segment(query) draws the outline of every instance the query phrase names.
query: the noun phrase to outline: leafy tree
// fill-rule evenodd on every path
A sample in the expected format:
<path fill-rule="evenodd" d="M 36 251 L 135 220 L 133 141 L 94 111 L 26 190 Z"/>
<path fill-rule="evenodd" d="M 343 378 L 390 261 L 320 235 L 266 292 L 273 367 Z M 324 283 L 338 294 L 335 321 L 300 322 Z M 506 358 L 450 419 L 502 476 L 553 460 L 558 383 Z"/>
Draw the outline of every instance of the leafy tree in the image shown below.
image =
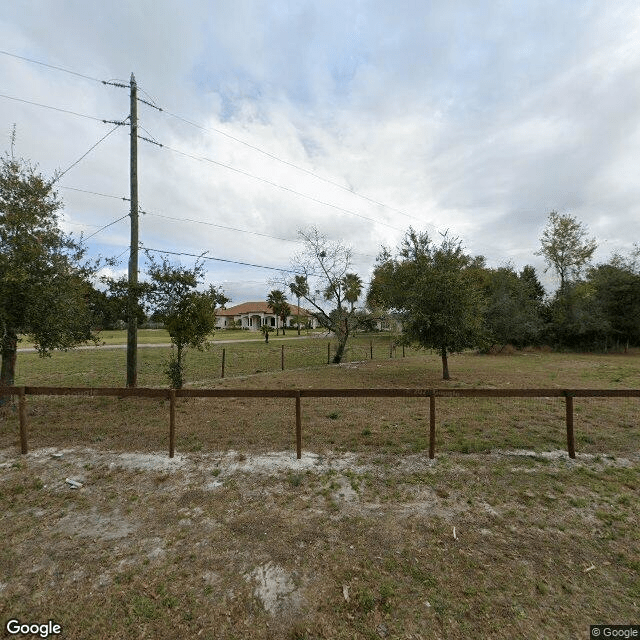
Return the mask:
<path fill-rule="evenodd" d="M 279 331 L 278 318 L 282 322 L 283 336 L 285 335 L 286 318 L 289 316 L 291 310 L 286 297 L 283 291 L 278 289 L 274 289 L 268 294 L 266 302 L 276 316 L 276 335 L 279 336 Z"/>
<path fill-rule="evenodd" d="M 207 338 L 214 330 L 216 318 L 215 309 L 230 301 L 223 292 L 212 285 L 205 291 L 196 291 L 197 286 L 204 280 L 204 267 L 202 261 L 197 261 L 192 269 L 171 264 L 167 258 L 162 255 L 160 263 L 151 255 L 146 253 L 150 264 L 148 271 L 151 281 L 148 295 L 155 310 L 155 314 L 164 324 L 170 335 L 172 343 L 176 348 L 176 355 L 171 355 L 166 372 L 173 388 L 182 388 L 185 381 L 185 361 L 187 347 L 202 350 L 208 345 Z"/>
<path fill-rule="evenodd" d="M 95 272 L 96 264 L 81 263 L 86 249 L 62 232 L 58 225 L 58 214 L 63 205 L 53 187 L 55 181 L 44 178 L 29 162 L 14 158 L 13 154 L 4 156 L 0 162 L 0 348 L 2 361 L 0 368 L 0 386 L 14 385 L 19 334 L 27 335 L 34 342 L 40 356 L 48 356 L 54 348 L 65 350 L 95 337 L 91 332 L 92 314 L 86 299 L 91 290 L 89 279 Z M 0 398 L 0 404 L 5 404 L 8 397 Z"/>
<path fill-rule="evenodd" d="M 560 280 L 560 291 L 564 289 L 566 283 L 577 280 L 590 260 L 597 246 L 595 239 L 588 239 L 585 227 L 570 215 L 562 215 L 553 210 L 549 215 L 548 223 L 543 232 L 541 239 L 541 250 L 535 254 L 542 255 L 548 265 L 546 271 L 550 268 L 554 269 Z"/>
<path fill-rule="evenodd" d="M 297 299 L 298 314 L 297 315 L 297 330 L 299 336 L 300 334 L 300 326 L 301 322 L 300 307 L 300 299 L 308 294 L 309 290 L 307 281 L 305 276 L 301 275 L 296 275 L 293 282 L 288 285 L 291 292 Z"/>
<path fill-rule="evenodd" d="M 525 271 L 519 276 L 511 266 L 486 270 L 484 289 L 486 300 L 484 319 L 492 339 L 501 345 L 512 344 L 516 346 L 523 346 L 537 342 L 543 330 L 543 323 L 541 315 L 541 303 L 538 299 L 539 292 L 535 286 L 535 272 Z"/>
<path fill-rule="evenodd" d="M 601 264 L 591 268 L 588 273 L 588 281 L 594 289 L 594 295 L 600 311 L 605 317 L 608 323 L 609 330 L 609 337 L 617 342 L 624 341 L 626 351 L 630 343 L 640 345 L 640 247 L 636 247 L 631 256 L 627 259 L 616 253 L 608 263 Z"/>
<path fill-rule="evenodd" d="M 356 303 L 362 291 L 362 280 L 357 274 L 350 272 L 352 251 L 339 242 L 332 242 L 313 226 L 310 230 L 298 232 L 304 243 L 304 250 L 292 258 L 292 271 L 299 272 L 299 276 L 293 283 L 289 282 L 289 288 L 295 287 L 296 295 L 305 300 L 316 310 L 319 323 L 335 334 L 338 345 L 332 362 L 340 363 L 343 357 L 348 339 L 355 326 L 356 320 Z M 327 310 L 325 303 L 330 303 Z"/>
<path fill-rule="evenodd" d="M 564 290 L 558 290 L 548 304 L 548 311 L 549 323 L 547 327 L 547 338 L 557 346 L 563 346 L 571 348 L 590 349 L 601 347 L 610 331 L 610 325 L 598 302 L 595 289 L 591 283 L 582 281 L 565 284 Z"/>
<path fill-rule="evenodd" d="M 481 291 L 481 269 L 484 259 L 471 257 L 465 254 L 459 241 L 444 235 L 440 246 L 436 246 L 426 233 L 418 233 L 410 227 L 394 259 L 388 249 L 383 249 L 374 272 L 368 298 L 369 306 L 382 306 L 390 310 L 401 312 L 404 331 L 407 338 L 425 348 L 436 348 L 441 355 L 443 379 L 449 380 L 448 355 L 480 344 L 484 337 L 482 318 L 483 312 L 483 299 Z"/>
<path fill-rule="evenodd" d="M 519 274 L 520 279 L 525 288 L 527 297 L 528 299 L 533 301 L 539 305 L 543 303 L 545 296 L 545 290 L 538 278 L 534 267 L 530 265 L 526 265 Z"/>
<path fill-rule="evenodd" d="M 90 293 L 89 300 L 94 316 L 94 325 L 106 329 L 114 329 L 119 328 L 128 321 L 128 309 L 129 299 L 128 294 L 130 287 L 126 276 L 118 279 L 103 277 L 101 282 L 107 286 L 106 292 L 94 288 Z M 135 297 L 137 301 L 135 310 L 138 326 L 147 319 L 145 306 L 143 302 L 150 292 L 148 283 L 141 282 L 136 285 L 137 294 Z"/>

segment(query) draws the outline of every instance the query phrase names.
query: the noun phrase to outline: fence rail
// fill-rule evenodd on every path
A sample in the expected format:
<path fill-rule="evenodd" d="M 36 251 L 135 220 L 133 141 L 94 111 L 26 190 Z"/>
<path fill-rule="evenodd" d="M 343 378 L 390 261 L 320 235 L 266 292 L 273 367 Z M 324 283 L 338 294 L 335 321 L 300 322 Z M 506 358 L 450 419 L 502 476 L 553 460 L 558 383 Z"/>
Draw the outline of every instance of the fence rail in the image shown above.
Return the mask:
<path fill-rule="evenodd" d="M 567 449 L 569 457 L 576 458 L 573 420 L 574 408 L 573 399 L 577 397 L 620 398 L 640 397 L 640 389 L 510 389 L 488 388 L 461 389 L 441 388 L 357 388 L 253 389 L 173 389 L 151 388 L 76 387 L 14 386 L 0 388 L 0 396 L 18 396 L 21 454 L 28 454 L 28 432 L 26 402 L 26 395 L 81 396 L 99 396 L 163 398 L 169 400 L 169 457 L 173 459 L 175 452 L 175 407 L 177 398 L 284 398 L 295 399 L 296 455 L 299 460 L 302 454 L 302 423 L 301 400 L 305 398 L 429 398 L 429 458 L 435 458 L 436 434 L 436 398 L 484 398 L 488 397 L 509 398 L 565 398 L 565 419 L 567 435 Z"/>

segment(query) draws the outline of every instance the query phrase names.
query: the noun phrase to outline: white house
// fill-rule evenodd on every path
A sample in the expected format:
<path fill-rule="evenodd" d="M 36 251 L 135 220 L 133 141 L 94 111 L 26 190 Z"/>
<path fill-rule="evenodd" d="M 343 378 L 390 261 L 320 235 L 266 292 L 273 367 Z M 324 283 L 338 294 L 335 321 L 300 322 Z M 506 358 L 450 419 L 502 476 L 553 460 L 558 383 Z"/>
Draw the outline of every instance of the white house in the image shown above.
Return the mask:
<path fill-rule="evenodd" d="M 243 303 L 229 308 L 216 311 L 216 329 L 229 328 L 233 326 L 257 332 L 264 324 L 276 328 L 276 316 L 266 302 L 262 301 Z M 315 329 L 318 325 L 317 318 L 307 310 L 292 304 L 290 308 L 290 314 L 286 319 L 286 328 L 296 328 L 297 316 L 299 315 L 302 323 L 310 322 L 311 327 Z M 278 327 L 282 322 L 278 320 Z"/>

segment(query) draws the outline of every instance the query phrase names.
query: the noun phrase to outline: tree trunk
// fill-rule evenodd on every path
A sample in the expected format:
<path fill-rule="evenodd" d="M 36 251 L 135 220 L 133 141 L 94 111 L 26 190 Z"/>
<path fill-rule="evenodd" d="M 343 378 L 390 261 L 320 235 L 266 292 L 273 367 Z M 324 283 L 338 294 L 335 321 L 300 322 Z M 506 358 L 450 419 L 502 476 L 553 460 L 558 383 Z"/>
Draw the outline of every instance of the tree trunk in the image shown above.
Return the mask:
<path fill-rule="evenodd" d="M 339 364 L 343 358 L 349 334 L 348 318 L 345 318 L 345 324 L 344 331 L 336 332 L 336 337 L 338 342 L 335 355 L 334 354 L 333 363 L 335 364 Z"/>
<path fill-rule="evenodd" d="M 13 386 L 15 381 L 15 370 L 17 355 L 17 347 L 18 337 L 16 333 L 8 331 L 1 343 L 1 353 L 0 382 L 0 387 L 7 386 Z M 11 396 L 0 396 L 0 407 L 9 403 Z"/>
<path fill-rule="evenodd" d="M 300 335 L 300 319 L 301 321 L 300 314 L 300 297 L 297 298 L 298 305 L 297 303 L 298 308 L 297 319 L 297 331 L 299 337 Z"/>
<path fill-rule="evenodd" d="M 447 352 L 446 347 L 441 347 L 441 354 L 443 374 L 443 380 L 450 380 L 448 365 Z"/>
<path fill-rule="evenodd" d="M 283 336 L 285 336 L 286 319 L 282 319 L 282 324 Z"/>

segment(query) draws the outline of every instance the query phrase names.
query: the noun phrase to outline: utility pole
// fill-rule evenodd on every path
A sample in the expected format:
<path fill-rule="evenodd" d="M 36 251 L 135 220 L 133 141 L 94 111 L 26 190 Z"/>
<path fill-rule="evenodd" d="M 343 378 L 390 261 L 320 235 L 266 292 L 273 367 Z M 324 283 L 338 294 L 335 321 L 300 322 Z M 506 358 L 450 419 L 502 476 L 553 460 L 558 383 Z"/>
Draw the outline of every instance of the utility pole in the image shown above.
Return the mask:
<path fill-rule="evenodd" d="M 130 255 L 128 267 L 128 322 L 127 345 L 127 387 L 137 387 L 137 312 L 138 294 L 137 290 L 138 278 L 138 190 L 137 167 L 137 86 L 133 72 L 130 79 L 130 196 L 131 208 L 130 212 L 131 224 Z"/>

